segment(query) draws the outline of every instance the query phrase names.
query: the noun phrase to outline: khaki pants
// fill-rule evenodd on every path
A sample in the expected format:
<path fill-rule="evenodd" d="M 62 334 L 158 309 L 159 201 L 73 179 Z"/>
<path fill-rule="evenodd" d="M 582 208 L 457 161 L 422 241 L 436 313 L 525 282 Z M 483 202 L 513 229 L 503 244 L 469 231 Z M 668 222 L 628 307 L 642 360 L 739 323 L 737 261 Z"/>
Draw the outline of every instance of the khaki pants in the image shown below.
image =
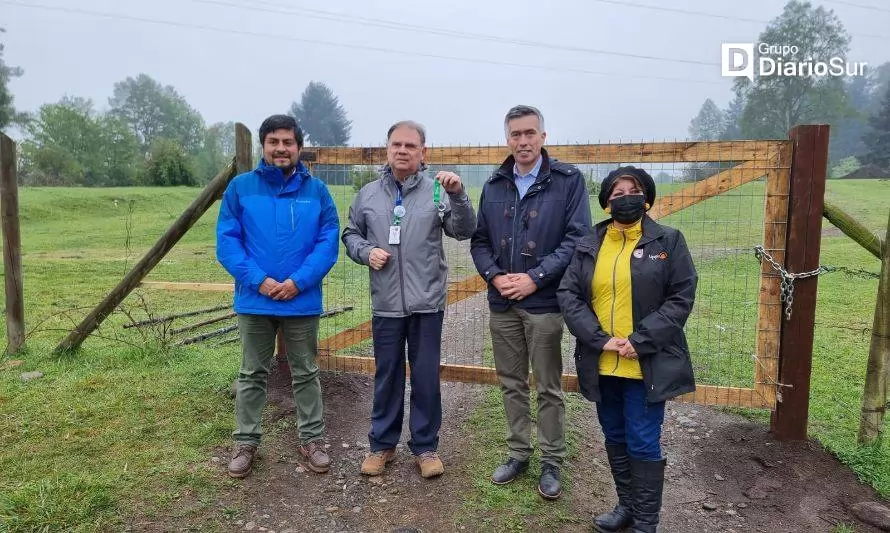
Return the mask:
<path fill-rule="evenodd" d="M 530 438 L 531 425 L 528 376 L 530 361 L 535 380 L 538 397 L 537 424 L 538 441 L 541 451 L 541 460 L 560 465 L 566 454 L 564 427 L 565 421 L 565 403 L 561 387 L 562 365 L 561 343 L 564 323 L 561 313 L 533 314 L 520 309 L 511 308 L 504 312 L 491 312 L 490 326 L 496 370 L 502 388 L 507 424 L 506 442 L 510 450 L 510 456 L 520 461 L 527 461 L 532 453 Z"/>
<path fill-rule="evenodd" d="M 235 413 L 236 417 L 236 429 L 233 435 L 236 442 L 258 446 L 262 435 L 260 424 L 262 412 L 267 400 L 267 385 L 270 366 L 275 351 L 277 330 L 281 327 L 292 377 L 292 388 L 300 440 L 305 444 L 323 438 L 324 425 L 322 395 L 316 363 L 319 317 L 285 317 L 239 314 L 238 322 L 242 345 L 242 360 L 236 385 Z"/>

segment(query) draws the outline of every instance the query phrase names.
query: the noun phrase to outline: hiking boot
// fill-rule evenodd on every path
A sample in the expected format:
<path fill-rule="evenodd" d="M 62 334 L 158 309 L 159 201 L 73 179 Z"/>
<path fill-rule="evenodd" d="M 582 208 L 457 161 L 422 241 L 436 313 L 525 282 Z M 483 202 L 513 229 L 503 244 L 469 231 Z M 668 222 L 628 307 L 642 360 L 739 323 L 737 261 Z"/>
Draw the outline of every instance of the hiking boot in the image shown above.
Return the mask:
<path fill-rule="evenodd" d="M 422 477 L 427 478 L 438 476 L 444 473 L 444 466 L 436 451 L 428 451 L 417 455 L 416 460 L 419 467 Z"/>
<path fill-rule="evenodd" d="M 319 473 L 324 473 L 329 471 L 331 461 L 330 458 L 318 441 L 313 441 L 306 445 L 300 446 L 298 451 L 306 460 L 308 468 L 314 472 Z"/>
<path fill-rule="evenodd" d="M 541 496 L 549 500 L 554 500 L 559 498 L 561 494 L 560 467 L 552 463 L 546 462 L 542 462 L 541 469 L 541 474 L 539 480 L 538 491 Z"/>
<path fill-rule="evenodd" d="M 361 473 L 366 475 L 373 476 L 381 475 L 384 471 L 387 464 L 395 458 L 395 448 L 392 448 L 373 452 L 365 458 L 361 466 Z"/>
<path fill-rule="evenodd" d="M 228 476 L 235 478 L 243 478 L 249 475 L 252 470 L 252 464 L 257 451 L 257 446 L 246 444 L 237 444 L 234 455 L 228 465 Z"/>
<path fill-rule="evenodd" d="M 518 476 L 527 470 L 529 464 L 528 460 L 524 461 L 520 461 L 511 457 L 508 460 L 497 468 L 492 475 L 491 479 L 492 483 L 499 485 L 507 484 L 514 480 Z"/>

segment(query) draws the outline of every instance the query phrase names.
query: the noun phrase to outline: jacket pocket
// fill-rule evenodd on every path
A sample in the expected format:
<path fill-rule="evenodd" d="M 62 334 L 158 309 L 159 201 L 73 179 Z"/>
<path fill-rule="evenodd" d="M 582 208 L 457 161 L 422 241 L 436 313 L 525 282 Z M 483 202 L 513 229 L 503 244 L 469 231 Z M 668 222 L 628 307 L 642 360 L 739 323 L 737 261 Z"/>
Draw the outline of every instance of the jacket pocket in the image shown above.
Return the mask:
<path fill-rule="evenodd" d="M 599 381 L 599 364 L 598 357 L 592 354 L 581 346 L 580 342 L 576 341 L 575 355 L 576 373 L 578 378 L 579 390 L 584 397 L 589 401 L 596 402 L 600 400 Z"/>

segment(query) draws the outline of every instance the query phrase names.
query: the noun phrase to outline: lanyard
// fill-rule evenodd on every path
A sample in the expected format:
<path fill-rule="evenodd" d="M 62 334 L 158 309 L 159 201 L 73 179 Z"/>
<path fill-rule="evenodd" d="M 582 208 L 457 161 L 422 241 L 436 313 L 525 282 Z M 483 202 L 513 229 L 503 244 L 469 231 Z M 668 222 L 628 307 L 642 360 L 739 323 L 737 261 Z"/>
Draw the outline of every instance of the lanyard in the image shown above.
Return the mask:
<path fill-rule="evenodd" d="M 393 210 L 393 226 L 399 226 L 406 213 L 406 209 L 403 205 L 402 189 L 401 185 L 397 183 L 397 192 L 395 202 L 395 206 Z M 440 218 L 444 217 L 445 204 L 441 202 L 441 184 L 438 180 L 434 180 L 433 203 L 439 214 Z"/>
<path fill-rule="evenodd" d="M 402 189 L 400 184 L 396 183 L 397 191 L 395 203 L 395 206 L 393 210 L 393 226 L 399 226 L 403 217 L 406 215 L 406 211 L 403 205 L 402 193 Z"/>

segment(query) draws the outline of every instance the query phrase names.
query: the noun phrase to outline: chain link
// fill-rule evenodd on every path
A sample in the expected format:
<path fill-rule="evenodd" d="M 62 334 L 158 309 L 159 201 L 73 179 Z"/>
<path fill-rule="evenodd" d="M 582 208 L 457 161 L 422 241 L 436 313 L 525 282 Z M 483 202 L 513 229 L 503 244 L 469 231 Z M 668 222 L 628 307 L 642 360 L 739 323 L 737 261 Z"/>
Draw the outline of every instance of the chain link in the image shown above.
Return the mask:
<path fill-rule="evenodd" d="M 781 286 L 781 300 L 784 305 L 784 312 L 786 321 L 791 319 L 794 294 L 794 280 L 801 279 L 817 276 L 830 271 L 821 265 L 815 269 L 810 271 L 799 273 L 791 273 L 785 270 L 783 266 L 776 261 L 761 245 L 753 247 L 755 255 L 761 263 L 766 260 L 777 273 L 779 273 L 782 279 Z"/>

